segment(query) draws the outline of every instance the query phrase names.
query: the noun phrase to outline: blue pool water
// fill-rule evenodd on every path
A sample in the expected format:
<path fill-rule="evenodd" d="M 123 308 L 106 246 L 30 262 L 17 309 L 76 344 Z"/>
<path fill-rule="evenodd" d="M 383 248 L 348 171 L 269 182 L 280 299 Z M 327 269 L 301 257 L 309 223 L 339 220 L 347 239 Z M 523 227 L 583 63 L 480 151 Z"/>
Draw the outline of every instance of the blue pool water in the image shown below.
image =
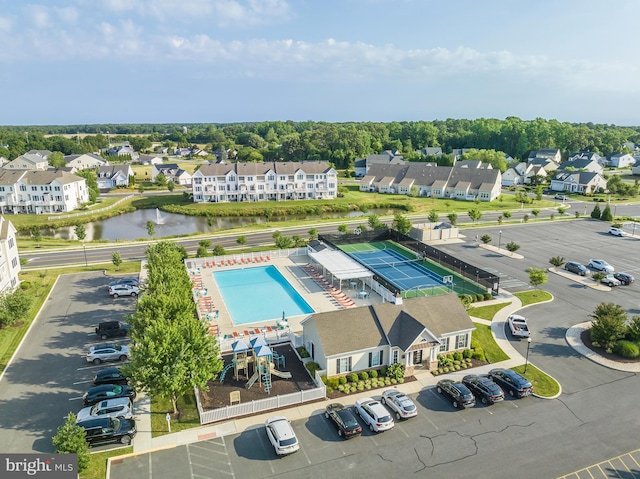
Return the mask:
<path fill-rule="evenodd" d="M 281 319 L 284 311 L 285 317 L 296 316 L 313 313 L 313 309 L 291 285 L 275 266 L 254 267 L 215 272 L 213 275 L 234 324 L 239 325 Z"/>

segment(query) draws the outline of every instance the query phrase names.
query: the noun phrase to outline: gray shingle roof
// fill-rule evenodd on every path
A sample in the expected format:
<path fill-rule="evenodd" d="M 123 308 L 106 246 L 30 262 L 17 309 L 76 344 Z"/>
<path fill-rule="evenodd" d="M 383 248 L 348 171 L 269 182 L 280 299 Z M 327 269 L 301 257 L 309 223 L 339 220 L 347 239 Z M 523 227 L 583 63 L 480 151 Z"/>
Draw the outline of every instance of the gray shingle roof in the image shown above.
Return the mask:
<path fill-rule="evenodd" d="M 300 162 L 275 162 L 253 163 L 217 163 L 206 165 L 202 165 L 198 171 L 204 176 L 222 176 L 232 171 L 239 175 L 262 175 L 266 174 L 270 171 L 280 175 L 292 175 L 301 170 L 307 174 L 323 174 L 329 172 L 332 168 L 327 162 L 304 161 Z"/>

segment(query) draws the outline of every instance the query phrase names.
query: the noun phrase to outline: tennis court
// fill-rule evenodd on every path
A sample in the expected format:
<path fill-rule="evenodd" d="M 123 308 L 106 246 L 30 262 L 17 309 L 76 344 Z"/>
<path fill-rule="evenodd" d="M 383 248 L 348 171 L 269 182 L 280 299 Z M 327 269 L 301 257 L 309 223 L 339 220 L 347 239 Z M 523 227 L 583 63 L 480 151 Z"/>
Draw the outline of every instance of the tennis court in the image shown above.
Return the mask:
<path fill-rule="evenodd" d="M 382 277 L 402 291 L 417 290 L 439 287 L 443 287 L 447 289 L 443 277 L 425 268 L 421 263 L 421 258 L 409 258 L 396 251 L 388 249 L 377 249 L 369 251 L 353 252 L 350 255 L 378 275 Z"/>

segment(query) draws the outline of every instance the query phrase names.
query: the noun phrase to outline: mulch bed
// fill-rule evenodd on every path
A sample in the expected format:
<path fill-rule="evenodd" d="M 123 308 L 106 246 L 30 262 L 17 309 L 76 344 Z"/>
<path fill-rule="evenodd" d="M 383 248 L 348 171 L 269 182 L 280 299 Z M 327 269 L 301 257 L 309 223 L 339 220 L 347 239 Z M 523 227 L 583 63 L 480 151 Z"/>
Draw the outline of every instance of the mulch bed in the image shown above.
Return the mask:
<path fill-rule="evenodd" d="M 327 399 L 342 399 L 352 395 L 352 394 L 346 394 L 342 392 L 337 390 L 333 390 L 332 392 L 327 392 Z M 398 385 L 392 385 L 387 386 L 387 385 L 379 387 L 379 388 L 361 391 L 357 391 L 353 394 L 359 394 L 363 392 L 368 391 L 372 394 L 376 393 L 376 391 L 380 392 L 380 391 L 393 388 Z M 413 376 L 409 376 L 404 378 L 404 383 L 412 382 L 418 380 Z"/>
<path fill-rule="evenodd" d="M 488 361 L 484 361 L 478 360 L 474 358 L 471 358 L 471 366 L 469 366 L 463 370 L 464 369 L 461 369 L 457 371 L 448 371 L 451 372 L 455 372 L 471 370 L 476 367 L 483 366 L 490 364 Z M 434 375 L 437 376 L 441 376 L 448 373 L 441 373 L 443 374 Z M 472 370 L 470 374 L 474 374 Z"/>
<path fill-rule="evenodd" d="M 272 387 L 268 395 L 257 381 L 250 389 L 246 389 L 246 384 L 249 378 L 245 375 L 240 374 L 237 382 L 233 373 L 233 367 L 228 371 L 222 384 L 219 380 L 208 382 L 209 391 L 201 391 L 199 396 L 204 410 L 214 409 L 230 405 L 230 393 L 234 391 L 240 391 L 240 398 L 242 403 L 296 392 L 316 388 L 315 384 L 301 361 L 293 350 L 290 344 L 279 346 L 270 347 L 280 355 L 285 355 L 285 366 L 280 370 L 292 373 L 292 379 L 284 379 L 271 375 Z M 225 366 L 233 360 L 233 354 L 223 356 Z M 250 372 L 253 373 L 253 367 Z"/>
<path fill-rule="evenodd" d="M 581 339 L 585 346 L 594 352 L 607 359 L 618 362 L 623 363 L 635 363 L 640 362 L 640 358 L 625 358 L 617 354 L 607 353 L 605 349 L 601 347 L 594 346 L 591 340 L 590 335 L 590 329 L 585 329 L 581 334 Z"/>

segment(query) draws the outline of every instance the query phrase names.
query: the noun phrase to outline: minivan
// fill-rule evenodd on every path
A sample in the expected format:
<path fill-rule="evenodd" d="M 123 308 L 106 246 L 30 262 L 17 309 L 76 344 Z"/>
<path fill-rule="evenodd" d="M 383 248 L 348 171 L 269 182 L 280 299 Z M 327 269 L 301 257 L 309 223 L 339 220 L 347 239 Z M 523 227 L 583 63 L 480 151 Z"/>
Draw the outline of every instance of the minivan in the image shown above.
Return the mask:
<path fill-rule="evenodd" d="M 84 421 L 78 423 L 78 426 L 84 428 L 86 435 L 86 440 L 89 445 L 94 445 L 112 442 L 119 442 L 126 445 L 130 444 L 132 439 L 136 435 L 137 431 L 134 419 L 116 418 L 101 418 L 99 419 L 92 419 Z"/>

